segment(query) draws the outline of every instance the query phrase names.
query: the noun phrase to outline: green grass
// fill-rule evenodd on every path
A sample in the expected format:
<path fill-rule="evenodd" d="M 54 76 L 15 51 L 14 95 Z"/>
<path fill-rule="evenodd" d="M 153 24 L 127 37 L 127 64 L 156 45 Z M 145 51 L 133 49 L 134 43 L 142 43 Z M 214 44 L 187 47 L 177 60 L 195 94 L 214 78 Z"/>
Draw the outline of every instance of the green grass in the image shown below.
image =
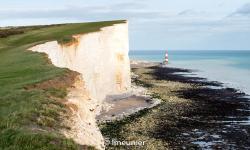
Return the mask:
<path fill-rule="evenodd" d="M 62 150 L 71 150 L 77 149 L 81 148 L 72 141 L 56 135 L 36 132 L 36 133 L 29 131 L 31 130 L 13 129 L 9 129 L 2 131 L 0 135 L 0 144 L 2 148 L 17 150 L 21 150 L 40 149 L 47 149 L 54 150 L 59 149 L 58 145 L 59 147 L 60 145 Z"/>
<path fill-rule="evenodd" d="M 21 34 L 26 32 L 29 31 L 43 28 L 55 26 L 59 26 L 59 24 L 54 24 L 56 25 L 47 25 L 31 26 L 27 26 L 13 27 L 9 27 L 5 29 L 1 29 L 0 27 L 0 38 L 5 38 L 10 36 L 13 35 Z"/>
<path fill-rule="evenodd" d="M 49 87 L 44 89 L 34 88 L 29 88 L 28 91 L 25 87 L 46 81 L 58 77 L 66 75 L 69 71 L 66 69 L 56 67 L 49 63 L 45 55 L 38 53 L 27 51 L 28 48 L 39 43 L 53 40 L 62 41 L 66 38 L 70 37 L 75 34 L 82 34 L 97 31 L 102 27 L 124 22 L 125 21 L 108 21 L 104 22 L 68 24 L 53 26 L 48 26 L 41 28 L 33 28 L 27 29 L 22 33 L 14 35 L 9 35 L 4 38 L 0 38 L 0 149 L 25 149 L 29 150 L 38 149 L 80 149 L 79 145 L 59 134 L 58 130 L 64 127 L 61 123 L 61 117 L 67 116 L 67 110 L 65 106 L 60 100 L 66 96 L 66 88 L 59 88 Z"/>

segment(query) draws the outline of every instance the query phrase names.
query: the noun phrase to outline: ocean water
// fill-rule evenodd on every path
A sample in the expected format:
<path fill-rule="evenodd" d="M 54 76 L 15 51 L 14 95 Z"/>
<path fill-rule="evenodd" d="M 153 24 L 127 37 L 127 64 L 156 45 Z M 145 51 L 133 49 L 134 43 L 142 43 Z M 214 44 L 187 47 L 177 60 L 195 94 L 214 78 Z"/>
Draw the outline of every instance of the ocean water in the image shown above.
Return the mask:
<path fill-rule="evenodd" d="M 222 82 L 225 87 L 232 87 L 237 89 L 250 95 L 250 51 L 232 50 L 228 51 L 228 50 L 213 51 L 203 50 L 180 50 L 176 51 L 172 50 L 168 51 L 169 59 L 169 66 L 174 67 L 184 68 L 191 69 L 195 70 L 195 74 L 197 74 L 193 76 L 198 76 L 206 78 L 209 80 Z M 141 60 L 159 62 L 164 61 L 165 51 L 157 50 L 148 51 L 138 50 L 134 50 L 129 53 L 131 60 Z"/>

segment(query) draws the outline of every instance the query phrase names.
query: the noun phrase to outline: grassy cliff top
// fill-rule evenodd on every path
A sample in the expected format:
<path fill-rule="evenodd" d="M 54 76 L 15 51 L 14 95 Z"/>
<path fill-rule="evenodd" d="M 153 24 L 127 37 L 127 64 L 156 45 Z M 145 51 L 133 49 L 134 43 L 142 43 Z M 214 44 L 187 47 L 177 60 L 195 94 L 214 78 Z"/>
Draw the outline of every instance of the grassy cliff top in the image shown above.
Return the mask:
<path fill-rule="evenodd" d="M 15 27 L 7 29 L 4 29 L 0 30 L 0 48 L 2 48 L 10 46 L 15 46 L 13 47 L 20 46 L 30 44 L 36 44 L 37 42 L 41 42 L 55 40 L 60 40 L 64 38 L 65 37 L 71 36 L 75 34 L 81 34 L 93 32 L 98 31 L 103 27 L 110 26 L 114 24 L 124 23 L 127 21 L 123 20 L 119 20 L 115 21 L 93 22 L 86 23 L 82 23 L 62 24 L 51 25 L 39 26 L 33 26 L 19 27 Z"/>
<path fill-rule="evenodd" d="M 85 23 L 66 24 L 46 26 L 41 26 L 19 27 L 4 29 L 0 29 L 0 121 L 0 149 L 73 149 L 77 149 L 82 148 L 71 140 L 67 139 L 59 133 L 59 128 L 70 128 L 68 127 L 64 127 L 61 123 L 62 116 L 67 116 L 68 111 L 66 107 L 63 103 L 63 100 L 67 94 L 66 88 L 70 85 L 70 81 L 60 86 L 58 86 L 51 84 L 45 84 L 45 87 L 34 86 L 42 82 L 57 83 L 68 78 L 73 78 L 74 73 L 66 69 L 56 67 L 49 63 L 45 55 L 39 53 L 35 53 L 27 50 L 31 46 L 48 41 L 57 40 L 59 41 L 69 37 L 75 34 L 81 34 L 98 31 L 103 27 L 126 22 L 123 20 L 118 21 L 112 21 Z"/>

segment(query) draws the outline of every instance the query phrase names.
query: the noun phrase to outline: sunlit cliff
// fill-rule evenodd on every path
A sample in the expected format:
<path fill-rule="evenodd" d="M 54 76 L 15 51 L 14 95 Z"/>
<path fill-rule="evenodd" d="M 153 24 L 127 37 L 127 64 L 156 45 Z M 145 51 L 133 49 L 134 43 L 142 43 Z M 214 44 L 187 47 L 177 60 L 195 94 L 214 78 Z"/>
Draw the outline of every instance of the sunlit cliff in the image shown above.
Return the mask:
<path fill-rule="evenodd" d="M 128 32 L 128 23 L 121 23 L 110 26 L 101 28 L 101 30 L 95 32 L 75 35 L 72 37 L 72 41 L 65 43 L 60 43 L 57 41 L 52 41 L 37 45 L 29 49 L 33 51 L 46 53 L 51 61 L 55 66 L 69 69 L 80 73 L 80 76 L 78 77 L 74 86 L 68 89 L 69 91 L 67 98 L 68 103 L 72 106 L 71 108 L 74 112 L 74 116 L 70 122 L 72 127 L 71 131 L 64 131 L 64 133 L 67 137 L 72 138 L 79 144 L 93 145 L 100 149 L 104 149 L 104 140 L 97 126 L 95 117 L 100 111 L 104 105 L 106 96 L 119 95 L 129 92 L 131 84 L 130 75 L 130 67 L 128 53 L 129 49 Z"/>

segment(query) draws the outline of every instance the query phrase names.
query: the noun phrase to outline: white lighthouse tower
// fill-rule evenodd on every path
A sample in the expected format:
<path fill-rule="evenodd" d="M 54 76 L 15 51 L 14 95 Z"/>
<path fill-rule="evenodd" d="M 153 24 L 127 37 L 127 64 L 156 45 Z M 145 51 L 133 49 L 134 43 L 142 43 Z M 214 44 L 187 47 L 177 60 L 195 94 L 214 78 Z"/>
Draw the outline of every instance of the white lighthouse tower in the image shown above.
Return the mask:
<path fill-rule="evenodd" d="M 166 66 L 169 62 L 168 53 L 166 50 L 164 63 Z"/>

